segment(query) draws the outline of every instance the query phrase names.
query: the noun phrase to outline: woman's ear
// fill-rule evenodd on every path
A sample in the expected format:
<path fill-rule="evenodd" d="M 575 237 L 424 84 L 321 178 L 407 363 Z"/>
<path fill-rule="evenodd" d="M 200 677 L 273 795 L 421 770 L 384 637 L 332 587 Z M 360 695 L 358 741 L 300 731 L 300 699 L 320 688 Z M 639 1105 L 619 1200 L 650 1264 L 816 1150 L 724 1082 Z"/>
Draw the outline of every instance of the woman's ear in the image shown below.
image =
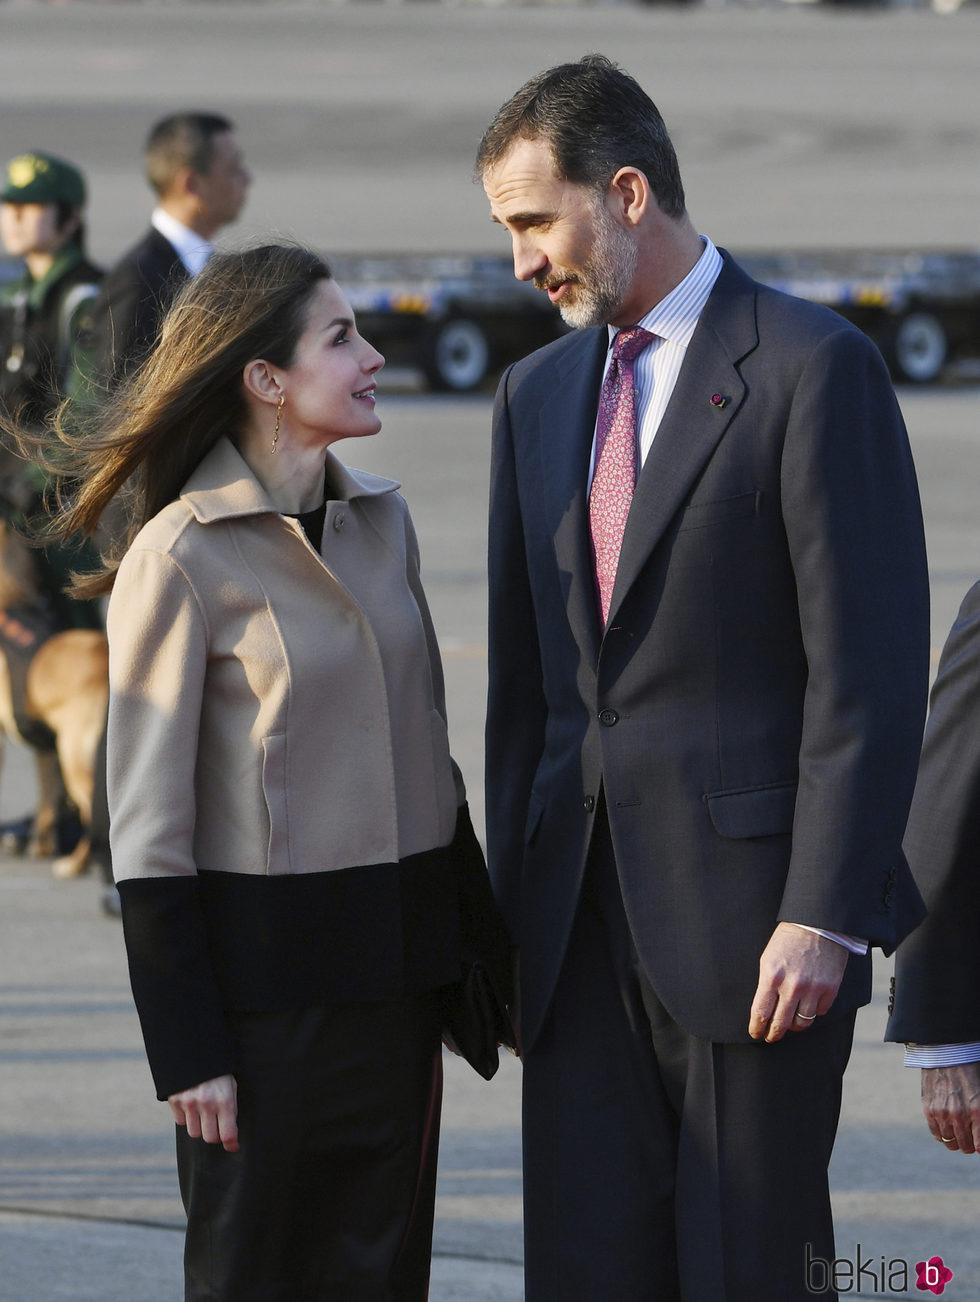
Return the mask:
<path fill-rule="evenodd" d="M 278 402 L 281 391 L 280 386 L 273 369 L 267 362 L 261 359 L 253 359 L 247 363 L 243 371 L 243 382 L 246 393 L 263 402 L 273 404 Z"/>

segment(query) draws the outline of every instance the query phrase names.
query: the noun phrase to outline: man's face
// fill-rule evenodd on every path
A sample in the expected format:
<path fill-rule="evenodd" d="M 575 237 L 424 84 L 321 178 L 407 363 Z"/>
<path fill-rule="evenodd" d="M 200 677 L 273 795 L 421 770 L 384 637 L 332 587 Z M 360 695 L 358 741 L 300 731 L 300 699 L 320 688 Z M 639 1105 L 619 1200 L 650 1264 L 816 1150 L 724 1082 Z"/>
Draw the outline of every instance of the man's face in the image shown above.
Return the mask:
<path fill-rule="evenodd" d="M 205 223 L 214 231 L 236 220 L 244 203 L 251 177 L 244 164 L 243 156 L 232 131 L 217 133 L 213 138 L 214 153 L 207 172 L 194 174 L 194 187 Z"/>
<path fill-rule="evenodd" d="M 518 140 L 484 179 L 484 187 L 490 202 L 492 219 L 506 228 L 512 237 L 515 273 L 519 280 L 532 280 L 536 288 L 546 291 L 567 324 L 580 328 L 615 323 L 629 291 L 637 264 L 637 248 L 630 230 L 616 221 L 603 196 L 586 186 L 564 180 L 557 173 L 550 147 L 542 140 Z"/>

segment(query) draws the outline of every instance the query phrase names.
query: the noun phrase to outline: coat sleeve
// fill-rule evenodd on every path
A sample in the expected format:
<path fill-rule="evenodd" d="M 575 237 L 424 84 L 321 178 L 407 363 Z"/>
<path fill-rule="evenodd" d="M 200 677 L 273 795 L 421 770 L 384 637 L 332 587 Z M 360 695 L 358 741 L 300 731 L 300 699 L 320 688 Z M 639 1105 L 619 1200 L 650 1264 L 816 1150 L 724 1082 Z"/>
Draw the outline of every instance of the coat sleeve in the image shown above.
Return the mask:
<path fill-rule="evenodd" d="M 921 926 L 899 949 L 896 960 L 893 1008 L 886 1039 L 927 1043 L 960 1043 L 980 1040 L 980 582 L 967 593 L 945 645 L 933 693 L 916 788 L 905 841 L 907 856 L 930 913 Z"/>
<path fill-rule="evenodd" d="M 110 683 L 107 773 L 113 867 L 118 883 L 131 981 L 154 1082 L 160 1099 L 234 1070 L 234 1054 L 209 956 L 193 854 L 196 754 L 207 653 L 207 627 L 189 582 L 169 557 L 150 551 L 130 551 L 120 568 L 109 607 Z"/>
<path fill-rule="evenodd" d="M 787 425 L 781 474 L 784 525 L 797 587 L 798 609 L 807 671 L 791 861 L 779 917 L 862 937 L 890 952 L 922 917 L 922 905 L 901 849 L 921 741 L 928 687 L 929 597 L 924 536 L 916 478 L 905 426 L 879 353 L 865 337 L 848 326 L 827 335 L 815 349 L 797 387 Z"/>

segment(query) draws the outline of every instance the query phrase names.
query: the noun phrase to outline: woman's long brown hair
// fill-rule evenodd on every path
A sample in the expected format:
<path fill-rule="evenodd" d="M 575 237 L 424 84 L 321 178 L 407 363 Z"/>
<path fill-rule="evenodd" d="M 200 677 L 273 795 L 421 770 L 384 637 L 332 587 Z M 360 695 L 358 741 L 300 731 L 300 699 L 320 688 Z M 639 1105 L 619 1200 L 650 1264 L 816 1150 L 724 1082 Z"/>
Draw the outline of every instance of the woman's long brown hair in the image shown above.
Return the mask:
<path fill-rule="evenodd" d="M 318 283 L 331 277 L 329 266 L 313 252 L 296 246 L 267 245 L 237 252 L 213 254 L 201 273 L 187 283 L 166 315 L 157 346 L 135 373 L 102 405 L 80 417 L 71 400 L 61 407 L 53 430 L 43 437 L 5 427 L 26 455 L 52 473 L 51 514 L 42 536 L 64 539 L 95 536 L 110 506 L 122 513 L 121 527 L 113 527 L 100 569 L 75 576 L 70 594 L 83 599 L 110 591 L 122 555 L 142 526 L 178 496 L 188 477 L 221 436 L 237 437 L 246 411 L 242 375 L 247 362 L 260 357 L 277 366 L 290 365 L 305 322 L 310 296 Z"/>

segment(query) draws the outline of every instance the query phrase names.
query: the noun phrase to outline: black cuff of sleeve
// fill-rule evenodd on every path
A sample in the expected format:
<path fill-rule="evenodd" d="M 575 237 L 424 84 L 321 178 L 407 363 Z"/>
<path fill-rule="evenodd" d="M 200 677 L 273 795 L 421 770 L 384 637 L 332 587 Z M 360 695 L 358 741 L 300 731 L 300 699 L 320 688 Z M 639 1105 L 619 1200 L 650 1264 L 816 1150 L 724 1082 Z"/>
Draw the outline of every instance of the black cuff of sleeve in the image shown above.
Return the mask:
<path fill-rule="evenodd" d="M 123 927 L 133 991 L 157 1097 L 164 1100 L 173 1094 L 235 1070 L 235 1052 L 212 969 L 195 877 L 171 878 L 125 879 L 119 883 Z"/>

